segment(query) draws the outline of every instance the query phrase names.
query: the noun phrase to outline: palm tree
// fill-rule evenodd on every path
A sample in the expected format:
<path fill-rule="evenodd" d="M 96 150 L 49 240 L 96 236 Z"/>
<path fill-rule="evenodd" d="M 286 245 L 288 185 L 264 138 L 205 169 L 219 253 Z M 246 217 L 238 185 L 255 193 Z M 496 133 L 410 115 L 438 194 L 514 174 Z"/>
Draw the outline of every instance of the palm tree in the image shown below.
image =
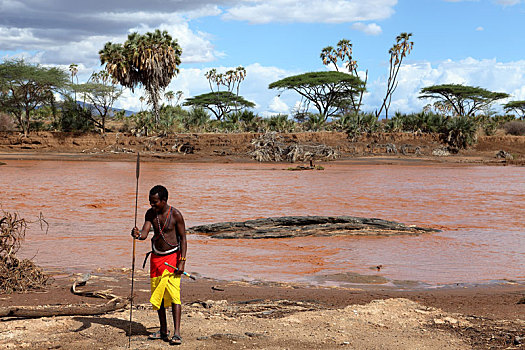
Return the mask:
<path fill-rule="evenodd" d="M 183 92 L 180 90 L 179 89 L 176 93 L 177 100 L 176 105 L 180 105 L 179 104 L 183 96 Z"/>
<path fill-rule="evenodd" d="M 71 84 L 74 84 L 74 80 L 73 80 L 76 75 L 77 75 L 78 71 L 78 65 L 73 63 L 69 65 L 69 70 L 71 73 Z M 76 91 L 75 89 L 74 95 L 75 103 L 76 101 Z M 77 78 L 77 85 L 78 83 L 78 76 Z"/>
<path fill-rule="evenodd" d="M 171 107 L 171 100 L 172 102 L 175 96 L 174 92 L 170 90 L 171 91 L 169 91 L 165 93 L 165 97 L 168 102 L 170 105 Z"/>
<path fill-rule="evenodd" d="M 404 56 L 405 58 L 411 51 L 415 42 L 409 40 L 413 33 L 408 33 L 404 32 L 396 37 L 396 42 L 389 51 L 390 58 L 389 65 L 389 75 L 387 83 L 387 89 L 385 97 L 380 108 L 376 113 L 376 117 L 379 117 L 384 108 L 386 116 L 388 120 L 388 112 L 391 102 L 392 96 L 398 85 L 397 78 Z"/>
<path fill-rule="evenodd" d="M 133 91 L 140 84 L 145 88 L 148 102 L 152 105 L 156 124 L 159 119 L 159 100 L 163 91 L 169 84 L 174 76 L 179 72 L 180 58 L 182 50 L 176 41 L 165 31 L 156 30 L 153 33 L 149 32 L 143 35 L 136 33 L 131 33 L 124 44 L 114 44 L 110 42 L 106 43 L 103 49 L 99 51 L 101 63 L 106 65 L 105 69 L 113 78 L 117 82 Z"/>

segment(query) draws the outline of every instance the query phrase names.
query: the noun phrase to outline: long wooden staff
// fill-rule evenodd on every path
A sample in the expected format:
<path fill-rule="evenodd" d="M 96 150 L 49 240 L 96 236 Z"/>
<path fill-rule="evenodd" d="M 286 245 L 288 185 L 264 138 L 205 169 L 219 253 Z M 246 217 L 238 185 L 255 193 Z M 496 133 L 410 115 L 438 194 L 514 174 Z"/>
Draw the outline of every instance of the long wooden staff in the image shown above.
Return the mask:
<path fill-rule="evenodd" d="M 133 305 L 134 293 L 133 295 L 134 289 L 134 280 L 135 260 L 135 256 L 136 240 L 134 236 L 133 238 L 132 261 L 132 266 L 131 287 L 130 310 L 129 338 L 128 347 L 131 348 L 132 323 L 132 315 Z M 136 195 L 135 210 L 134 227 L 138 226 L 137 225 L 137 219 L 138 197 L 138 188 L 140 172 L 140 155 L 137 151 L 136 172 Z"/>

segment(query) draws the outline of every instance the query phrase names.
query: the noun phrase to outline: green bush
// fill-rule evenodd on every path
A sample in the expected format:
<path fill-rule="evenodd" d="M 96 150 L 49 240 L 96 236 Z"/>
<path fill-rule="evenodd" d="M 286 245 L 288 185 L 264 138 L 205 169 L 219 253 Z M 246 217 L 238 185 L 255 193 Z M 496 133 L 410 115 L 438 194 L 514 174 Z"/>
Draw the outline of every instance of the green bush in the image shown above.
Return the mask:
<path fill-rule="evenodd" d="M 387 121 L 385 127 L 385 131 L 398 132 L 414 132 L 433 133 L 441 131 L 445 124 L 445 119 L 443 116 L 429 112 L 425 112 L 404 114 L 396 112 L 393 118 Z"/>
<path fill-rule="evenodd" d="M 354 137 L 361 134 L 366 133 L 372 133 L 380 131 L 382 127 L 374 113 L 360 113 L 358 114 L 346 114 L 340 117 L 337 123 L 339 123 L 344 131 L 346 131 L 349 136 Z"/>
<path fill-rule="evenodd" d="M 250 110 L 244 110 L 240 112 L 235 112 L 239 114 L 240 127 L 241 131 L 248 132 L 258 132 L 260 128 L 260 123 L 262 119 L 262 118 L 257 115 L 257 114 Z"/>
<path fill-rule="evenodd" d="M 94 125 L 91 119 L 91 113 L 89 110 L 85 109 L 79 106 L 72 98 L 68 97 L 62 104 L 61 113 L 58 119 L 53 125 L 55 129 L 66 132 L 85 132 L 94 130 Z"/>
<path fill-rule="evenodd" d="M 200 107 L 193 107 L 188 113 L 183 120 L 183 124 L 186 130 L 191 131 L 201 131 L 205 130 L 210 121 L 210 116 L 208 112 L 204 108 Z"/>
<path fill-rule="evenodd" d="M 442 130 L 442 136 L 445 142 L 450 146 L 454 148 L 460 149 L 464 149 L 473 144 L 477 141 L 476 132 L 477 132 L 478 124 L 473 118 L 465 117 L 455 117 L 449 119 L 444 126 Z"/>
<path fill-rule="evenodd" d="M 282 114 L 277 114 L 279 115 L 274 115 L 267 118 L 262 119 L 260 123 L 263 131 L 267 132 L 271 131 L 280 132 L 291 132 L 295 130 L 296 125 L 294 121 L 289 119 L 288 115 Z"/>
<path fill-rule="evenodd" d="M 324 129 L 325 127 L 325 117 L 319 114 L 308 113 L 304 126 L 307 131 L 319 131 Z"/>
<path fill-rule="evenodd" d="M 485 134 L 490 136 L 494 134 L 496 130 L 502 128 L 504 124 L 515 120 L 515 115 L 495 115 L 493 116 L 481 115 L 476 117 L 478 123 L 483 130 Z"/>
<path fill-rule="evenodd" d="M 159 118 L 158 122 L 154 127 L 154 129 L 157 133 L 166 135 L 172 132 L 179 131 L 184 129 L 184 124 L 183 122 L 188 114 L 189 113 L 180 106 L 163 105 L 159 111 Z"/>
<path fill-rule="evenodd" d="M 130 125 L 130 131 L 136 135 L 141 135 L 148 136 L 154 129 L 154 117 L 150 112 L 146 111 L 141 111 L 132 115 L 128 117 Z"/>

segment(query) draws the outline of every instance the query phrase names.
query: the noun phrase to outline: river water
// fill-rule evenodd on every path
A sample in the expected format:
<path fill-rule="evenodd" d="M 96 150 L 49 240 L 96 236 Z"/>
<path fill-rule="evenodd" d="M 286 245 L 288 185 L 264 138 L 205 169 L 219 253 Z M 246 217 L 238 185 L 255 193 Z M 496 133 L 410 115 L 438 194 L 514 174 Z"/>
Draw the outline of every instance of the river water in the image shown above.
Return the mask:
<path fill-rule="evenodd" d="M 262 240 L 215 240 L 204 236 L 190 235 L 186 269 L 211 278 L 305 282 L 315 282 L 318 276 L 350 272 L 370 275 L 378 273 L 371 267 L 384 265 L 379 274 L 391 280 L 412 280 L 434 285 L 461 283 L 485 283 L 500 279 L 525 280 L 525 167 L 462 166 L 437 164 L 427 165 L 377 165 L 328 163 L 323 171 L 285 171 L 286 165 L 266 164 L 192 164 L 142 162 L 139 189 L 139 227 L 148 208 L 148 191 L 155 184 L 164 184 L 170 192 L 169 203 L 179 209 L 185 217 L 187 227 L 208 223 L 290 215 L 347 215 L 379 218 L 441 229 L 442 232 L 419 236 L 377 237 L 316 237 Z M 33 259 L 44 268 L 78 272 L 131 266 L 132 241 L 129 232 L 134 222 L 135 188 L 135 164 L 127 162 L 50 161 L 10 160 L 0 168 L 0 209 L 19 212 L 26 219 L 35 220 L 41 211 L 50 226 L 46 235 L 36 223 L 30 226 L 20 256 Z M 142 264 L 142 257 L 149 247 L 149 241 L 137 241 L 137 266 Z"/>

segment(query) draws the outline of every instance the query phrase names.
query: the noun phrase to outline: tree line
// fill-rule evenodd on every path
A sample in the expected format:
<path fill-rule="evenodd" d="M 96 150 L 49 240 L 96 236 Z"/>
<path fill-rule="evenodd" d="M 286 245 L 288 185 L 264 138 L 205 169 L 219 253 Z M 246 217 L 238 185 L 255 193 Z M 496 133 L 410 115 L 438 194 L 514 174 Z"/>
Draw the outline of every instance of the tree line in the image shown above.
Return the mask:
<path fill-rule="evenodd" d="M 398 78 L 403 61 L 412 52 L 414 45 L 411 33 L 401 33 L 389 50 L 389 65 L 385 93 L 379 108 L 372 112 L 363 112 L 363 97 L 367 90 L 368 70 L 359 73 L 351 41 L 347 39 L 340 40 L 335 47 L 329 46 L 322 49 L 320 55 L 322 62 L 329 70 L 305 73 L 284 78 L 269 84 L 268 88 L 277 90 L 279 95 L 286 91 L 292 91 L 302 97 L 299 104 L 289 115 L 279 115 L 263 118 L 253 112 L 256 103 L 246 100 L 240 93 L 241 83 L 245 80 L 247 71 L 241 66 L 223 73 L 212 69 L 205 73 L 211 92 L 183 99 L 182 92 L 164 91 L 179 72 L 182 50 L 176 41 L 165 31 L 158 30 L 142 35 L 132 32 L 123 44 L 107 42 L 99 52 L 100 61 L 104 68 L 99 72 L 94 72 L 86 83 L 78 83 L 78 65 L 69 65 L 69 73 L 58 68 L 30 64 L 20 60 L 5 61 L 0 66 L 0 128 L 7 128 L 11 121 L 25 136 L 32 130 L 88 131 L 96 129 L 103 133 L 109 130 L 107 126 L 108 119 L 120 122 L 119 130 L 142 135 L 189 131 L 214 132 L 247 131 L 259 132 L 270 131 L 302 131 L 333 130 L 346 131 L 352 136 L 379 131 L 414 132 L 439 132 L 448 142 L 462 148 L 473 142 L 476 131 L 481 127 L 489 134 L 506 123 L 525 118 L 525 101 L 510 101 L 503 105 L 506 115 L 496 115 L 492 108 L 497 101 L 511 97 L 505 92 L 495 92 L 479 87 L 456 84 L 445 84 L 429 86 L 420 90 L 419 98 L 430 101 L 421 112 L 409 114 L 395 113 L 391 116 L 390 105 L 399 82 Z M 141 86 L 146 94 L 140 98 L 141 111 L 128 116 L 112 108 L 126 87 L 133 91 Z M 152 108 L 143 110 L 141 105 L 145 102 Z M 169 104 L 160 104 L 164 98 Z"/>

